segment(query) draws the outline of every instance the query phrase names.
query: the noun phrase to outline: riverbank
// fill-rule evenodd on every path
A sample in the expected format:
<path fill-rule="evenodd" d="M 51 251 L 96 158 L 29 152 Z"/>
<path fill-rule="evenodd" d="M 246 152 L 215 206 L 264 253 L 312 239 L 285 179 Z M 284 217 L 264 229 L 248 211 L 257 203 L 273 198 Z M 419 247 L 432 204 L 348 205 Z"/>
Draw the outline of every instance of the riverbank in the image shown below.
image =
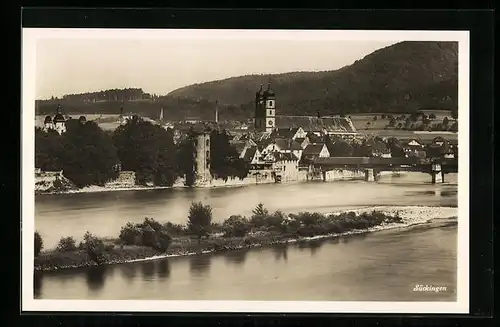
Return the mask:
<path fill-rule="evenodd" d="M 65 190 L 57 190 L 51 191 L 35 190 L 35 195 L 55 195 L 68 194 L 91 193 L 110 192 L 129 191 L 152 190 L 172 189 L 189 188 L 182 182 L 177 182 L 172 186 L 144 186 L 138 185 L 122 187 L 110 187 L 93 185 L 77 189 L 76 188 Z M 275 183 L 276 182 L 260 182 L 256 183 L 254 179 L 250 177 L 249 181 L 241 180 L 227 182 L 221 181 L 209 184 L 193 186 L 193 188 L 223 188 L 242 187 L 252 185 L 263 185 Z M 364 180 L 364 173 L 358 175 L 360 176 L 334 178 L 326 182 L 360 180 Z M 401 172 L 381 171 L 379 176 L 400 176 L 405 174 L 407 172 Z M 290 184 L 305 183 L 318 180 L 298 180 L 283 182 L 280 184 Z"/>
<path fill-rule="evenodd" d="M 434 219 L 458 217 L 458 208 L 451 207 L 395 206 L 378 206 L 345 211 L 340 211 L 325 215 L 313 214 L 308 214 L 311 221 L 310 227 L 303 224 L 298 228 L 307 232 L 294 233 L 263 230 L 251 232 L 241 237 L 225 237 L 220 233 L 214 233 L 211 237 L 198 241 L 188 237 L 174 237 L 172 243 L 167 250 L 163 252 L 146 246 L 122 245 L 118 239 L 106 240 L 108 250 L 104 254 L 103 264 L 114 264 L 157 259 L 176 256 L 183 256 L 236 250 L 241 249 L 269 246 L 286 243 L 305 242 L 318 239 L 332 238 L 350 235 L 366 233 L 396 228 L 403 228 L 428 222 Z M 60 252 L 53 250 L 43 252 L 35 258 L 34 265 L 35 270 L 44 271 L 95 266 L 96 262 L 92 261 L 85 250 L 79 249 L 72 251 Z M 316 224 L 315 219 L 328 219 L 320 224 Z M 336 229 L 340 228 L 341 232 L 327 232 Z M 284 220 L 290 220 L 292 215 Z M 327 226 L 322 229 L 317 226 Z"/>

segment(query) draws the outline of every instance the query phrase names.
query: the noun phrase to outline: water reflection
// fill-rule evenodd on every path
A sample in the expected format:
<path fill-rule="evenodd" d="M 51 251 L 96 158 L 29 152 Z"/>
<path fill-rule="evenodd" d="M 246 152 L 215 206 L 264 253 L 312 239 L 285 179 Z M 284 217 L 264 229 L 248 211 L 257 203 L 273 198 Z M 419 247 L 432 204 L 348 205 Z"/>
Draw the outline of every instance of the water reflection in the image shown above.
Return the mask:
<path fill-rule="evenodd" d="M 195 255 L 190 258 L 189 265 L 189 269 L 192 275 L 196 275 L 197 276 L 202 275 L 206 275 L 208 272 L 210 268 L 211 260 L 211 255 L 207 255 L 203 254 L 205 255 Z"/>
<path fill-rule="evenodd" d="M 272 248 L 274 253 L 275 253 L 275 259 L 276 261 L 280 261 L 282 259 L 285 261 L 289 260 L 288 259 L 288 244 L 280 244 L 278 245 L 277 245 Z"/>
<path fill-rule="evenodd" d="M 36 272 L 35 270 L 34 275 L 34 283 L 33 287 L 34 291 L 34 298 L 41 296 L 43 288 L 43 273 L 41 272 Z"/>
<path fill-rule="evenodd" d="M 132 264 L 127 264 L 122 266 L 120 270 L 125 278 L 126 279 L 130 282 L 135 279 L 136 275 L 137 265 L 136 263 L 130 263 Z"/>
<path fill-rule="evenodd" d="M 161 259 L 163 260 L 158 260 L 156 264 L 156 272 L 159 279 L 166 279 L 170 277 L 170 271 L 171 273 L 170 266 L 168 259 Z"/>
<path fill-rule="evenodd" d="M 324 243 L 324 240 L 314 240 L 316 241 L 311 241 L 309 245 L 311 255 L 315 255 L 320 248 Z"/>
<path fill-rule="evenodd" d="M 153 261 L 144 261 L 142 265 L 141 266 L 142 275 L 144 280 L 150 280 L 154 279 L 155 271 L 155 262 Z"/>
<path fill-rule="evenodd" d="M 230 263 L 238 265 L 242 265 L 245 261 L 247 256 L 248 250 L 246 249 L 242 250 L 238 250 L 233 252 L 229 252 L 225 254 L 224 255 L 225 260 Z"/>
<path fill-rule="evenodd" d="M 104 285 L 105 281 L 107 267 L 103 265 L 104 266 L 99 266 L 86 269 L 85 276 L 86 274 L 86 281 L 88 288 L 92 291 L 98 291 L 102 289 Z"/>

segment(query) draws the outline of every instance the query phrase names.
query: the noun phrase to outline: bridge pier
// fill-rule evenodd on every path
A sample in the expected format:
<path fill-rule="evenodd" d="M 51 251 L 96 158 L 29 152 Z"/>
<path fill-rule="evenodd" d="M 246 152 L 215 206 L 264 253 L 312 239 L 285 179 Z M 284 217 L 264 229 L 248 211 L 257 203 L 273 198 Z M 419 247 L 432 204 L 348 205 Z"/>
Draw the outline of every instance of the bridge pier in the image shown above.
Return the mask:
<path fill-rule="evenodd" d="M 375 180 L 375 178 L 374 169 L 369 168 L 371 169 L 365 169 L 365 181 L 370 182 L 374 182 Z"/>
<path fill-rule="evenodd" d="M 444 174 L 441 168 L 441 165 L 439 164 L 432 164 L 431 174 L 432 178 L 432 184 L 443 183 L 444 181 Z"/>

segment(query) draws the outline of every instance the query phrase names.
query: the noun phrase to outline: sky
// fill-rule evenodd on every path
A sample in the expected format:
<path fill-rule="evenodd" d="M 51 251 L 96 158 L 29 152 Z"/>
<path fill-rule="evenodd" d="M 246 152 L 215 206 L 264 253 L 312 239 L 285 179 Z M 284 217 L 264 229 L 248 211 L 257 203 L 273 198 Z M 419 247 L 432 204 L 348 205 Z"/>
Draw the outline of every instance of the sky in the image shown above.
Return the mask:
<path fill-rule="evenodd" d="M 176 38 L 167 39 L 130 37 L 110 38 L 66 38 L 39 39 L 36 44 L 36 99 L 46 99 L 52 96 L 59 97 L 65 94 L 90 92 L 116 88 L 141 88 L 148 93 L 163 95 L 183 86 L 249 74 L 270 74 L 297 71 L 315 71 L 334 70 L 351 64 L 378 49 L 397 43 L 397 41 L 383 40 L 379 41 L 319 40 L 289 37 L 284 39 L 233 38 L 229 39 L 213 38 L 188 39 Z"/>

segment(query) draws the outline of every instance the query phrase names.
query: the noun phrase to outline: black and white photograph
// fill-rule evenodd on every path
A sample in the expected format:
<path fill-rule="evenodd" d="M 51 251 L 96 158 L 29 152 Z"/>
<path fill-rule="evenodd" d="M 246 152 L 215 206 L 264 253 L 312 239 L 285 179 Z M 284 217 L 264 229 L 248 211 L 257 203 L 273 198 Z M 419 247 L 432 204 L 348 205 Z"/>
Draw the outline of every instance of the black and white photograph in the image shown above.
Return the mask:
<path fill-rule="evenodd" d="M 468 313 L 469 300 L 469 171 L 469 37 L 466 31 L 260 30 L 103 29 L 48 29 L 23 28 L 22 128 L 22 245 L 22 305 L 25 310 L 61 311 L 344 312 L 402 313 Z"/>

